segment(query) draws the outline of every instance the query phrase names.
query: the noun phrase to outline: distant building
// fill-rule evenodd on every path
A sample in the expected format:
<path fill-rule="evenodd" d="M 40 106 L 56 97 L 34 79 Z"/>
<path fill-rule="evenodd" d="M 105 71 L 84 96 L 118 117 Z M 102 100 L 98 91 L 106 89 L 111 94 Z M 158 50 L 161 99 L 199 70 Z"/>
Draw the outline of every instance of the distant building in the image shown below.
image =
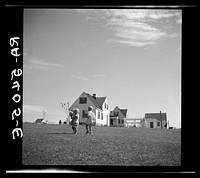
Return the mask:
<path fill-rule="evenodd" d="M 166 128 L 167 124 L 167 114 L 165 113 L 145 113 L 144 126 L 144 127 L 149 128 Z"/>
<path fill-rule="evenodd" d="M 75 101 L 70 107 L 69 110 L 71 110 L 75 108 L 78 108 L 79 110 L 79 120 L 80 124 L 83 123 L 87 116 L 88 108 L 90 106 L 94 107 L 93 108 L 93 111 L 96 117 L 96 125 L 98 126 L 102 126 L 106 125 L 108 126 L 110 125 L 109 120 L 109 114 L 110 114 L 109 110 L 108 101 L 107 97 L 97 97 L 97 95 L 95 94 L 91 95 L 88 93 L 83 92 Z"/>
<path fill-rule="evenodd" d="M 47 120 L 45 120 L 45 111 L 42 111 L 43 118 L 42 116 L 42 118 L 38 118 L 35 122 L 35 123 L 40 124 L 47 124 Z"/>
<path fill-rule="evenodd" d="M 126 120 L 128 117 L 128 109 L 120 109 L 117 105 L 114 110 L 110 112 L 110 126 L 117 127 L 125 127 L 126 125 Z"/>
<path fill-rule="evenodd" d="M 144 125 L 144 118 L 127 118 L 126 121 L 126 127 L 143 127 Z"/>
<path fill-rule="evenodd" d="M 47 124 L 47 121 L 44 120 L 44 118 L 40 118 L 36 119 L 35 123 L 38 124 Z"/>

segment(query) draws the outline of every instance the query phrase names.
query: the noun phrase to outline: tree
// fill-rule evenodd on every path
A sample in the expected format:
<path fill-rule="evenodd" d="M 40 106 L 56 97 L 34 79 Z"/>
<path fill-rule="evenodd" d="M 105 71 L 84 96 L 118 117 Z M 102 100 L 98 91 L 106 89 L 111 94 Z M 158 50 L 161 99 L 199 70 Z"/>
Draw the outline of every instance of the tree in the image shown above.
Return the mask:
<path fill-rule="evenodd" d="M 69 114 L 69 102 L 67 102 L 67 107 L 66 104 L 61 102 L 61 106 L 62 106 L 65 112 L 66 116 L 66 123 L 69 124 L 69 119 L 70 121 Z"/>

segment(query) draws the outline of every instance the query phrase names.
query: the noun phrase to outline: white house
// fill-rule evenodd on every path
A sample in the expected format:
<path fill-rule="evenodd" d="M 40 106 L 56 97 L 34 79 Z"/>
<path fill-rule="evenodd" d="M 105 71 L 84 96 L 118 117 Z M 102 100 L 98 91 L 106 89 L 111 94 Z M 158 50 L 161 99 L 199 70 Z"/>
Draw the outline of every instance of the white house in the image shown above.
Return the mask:
<path fill-rule="evenodd" d="M 114 110 L 110 112 L 110 126 L 116 126 L 125 127 L 126 125 L 126 120 L 128 117 L 128 109 L 120 109 L 117 105 Z"/>
<path fill-rule="evenodd" d="M 87 115 L 88 109 L 89 106 L 93 106 L 93 111 L 96 117 L 96 125 L 101 126 L 107 125 L 108 126 L 110 125 L 109 118 L 110 118 L 109 114 L 110 114 L 108 103 L 108 101 L 107 97 L 97 97 L 96 94 L 91 95 L 88 93 L 83 92 L 75 101 L 70 107 L 69 110 L 71 110 L 75 108 L 78 108 L 80 112 L 79 113 L 79 120 L 80 124 L 83 123 Z"/>

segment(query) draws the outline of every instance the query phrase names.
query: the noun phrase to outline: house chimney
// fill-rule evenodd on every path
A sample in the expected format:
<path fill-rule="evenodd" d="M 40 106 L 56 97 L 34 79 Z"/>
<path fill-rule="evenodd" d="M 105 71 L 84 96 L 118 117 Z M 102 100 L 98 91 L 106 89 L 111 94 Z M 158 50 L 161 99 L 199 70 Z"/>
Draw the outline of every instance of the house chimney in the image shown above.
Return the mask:
<path fill-rule="evenodd" d="M 93 94 L 93 98 L 96 99 L 96 94 Z"/>

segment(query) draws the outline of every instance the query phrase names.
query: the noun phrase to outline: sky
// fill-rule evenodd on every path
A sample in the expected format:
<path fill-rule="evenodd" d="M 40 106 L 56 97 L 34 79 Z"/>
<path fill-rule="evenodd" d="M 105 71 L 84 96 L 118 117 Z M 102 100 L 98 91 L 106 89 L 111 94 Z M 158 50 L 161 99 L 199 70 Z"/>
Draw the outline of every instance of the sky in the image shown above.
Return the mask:
<path fill-rule="evenodd" d="M 64 121 L 66 117 L 65 112 L 60 103 L 62 102 L 71 104 L 84 92 L 91 94 L 95 94 L 100 97 L 108 97 L 109 109 L 112 110 L 117 106 L 122 109 L 128 109 L 129 118 L 143 118 L 146 113 L 154 113 L 165 112 L 169 121 L 170 126 L 181 128 L 181 44 L 182 12 L 178 9 L 169 9 L 165 10 L 153 9 L 24 9 L 23 83 L 23 121 L 34 122 L 37 118 L 42 117 L 42 111 L 45 111 L 45 119 L 51 123 L 56 123 L 60 120 Z"/>

